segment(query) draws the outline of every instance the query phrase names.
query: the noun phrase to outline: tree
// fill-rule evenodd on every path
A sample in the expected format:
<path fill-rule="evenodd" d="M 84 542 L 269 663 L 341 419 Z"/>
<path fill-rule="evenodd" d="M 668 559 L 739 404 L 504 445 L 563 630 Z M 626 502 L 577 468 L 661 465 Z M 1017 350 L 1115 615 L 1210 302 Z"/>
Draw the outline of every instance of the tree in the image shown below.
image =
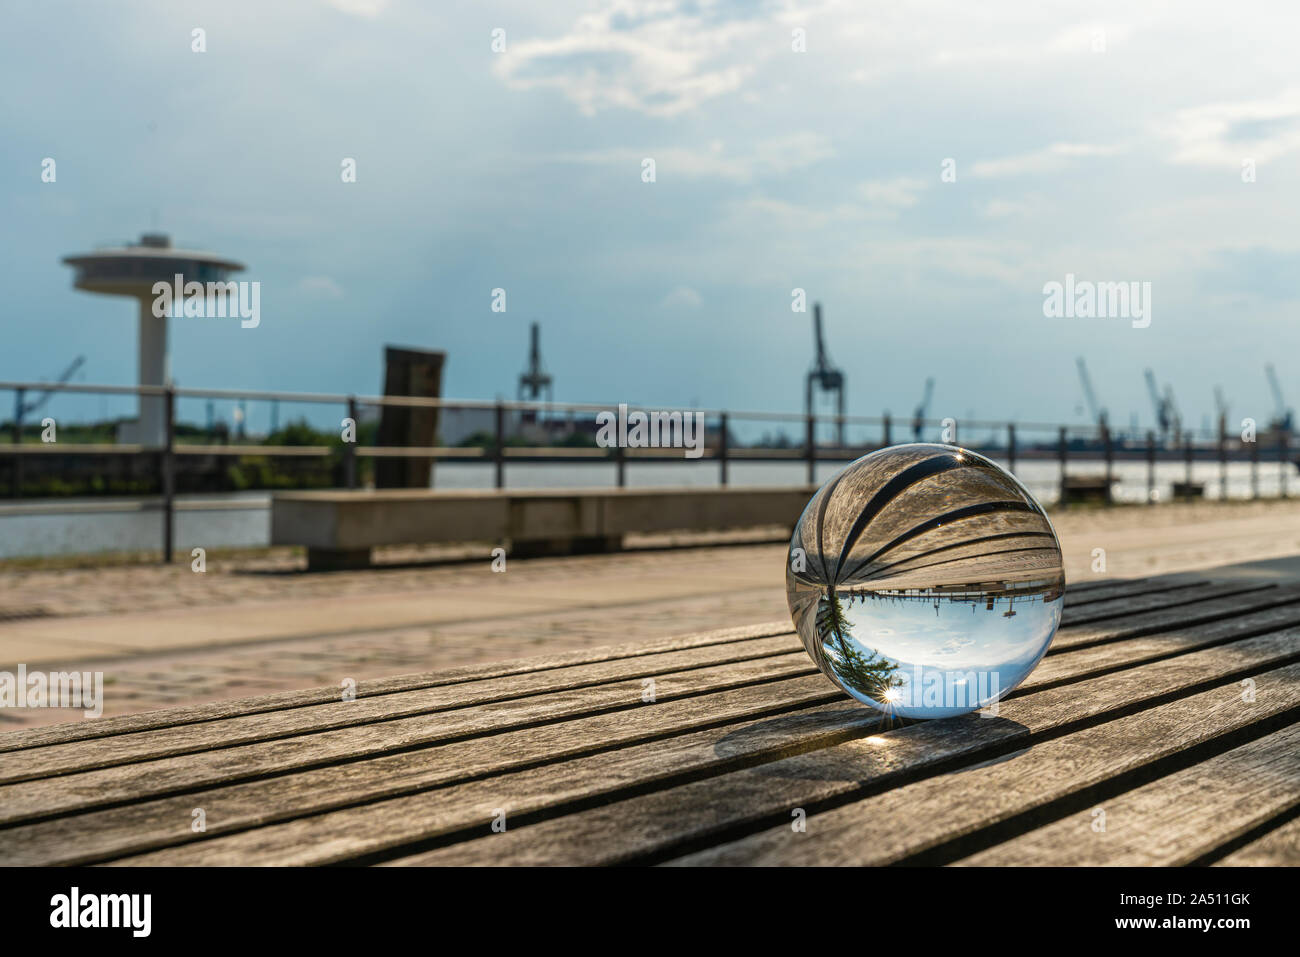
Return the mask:
<path fill-rule="evenodd" d="M 816 619 L 819 638 L 824 647 L 831 646 L 836 653 L 828 656 L 831 668 L 844 685 L 878 702 L 884 702 L 889 689 L 901 686 L 902 682 L 895 674 L 899 666 L 872 651 L 864 654 L 852 637 L 852 627 L 844 613 L 840 596 L 831 587 L 820 601 Z"/>

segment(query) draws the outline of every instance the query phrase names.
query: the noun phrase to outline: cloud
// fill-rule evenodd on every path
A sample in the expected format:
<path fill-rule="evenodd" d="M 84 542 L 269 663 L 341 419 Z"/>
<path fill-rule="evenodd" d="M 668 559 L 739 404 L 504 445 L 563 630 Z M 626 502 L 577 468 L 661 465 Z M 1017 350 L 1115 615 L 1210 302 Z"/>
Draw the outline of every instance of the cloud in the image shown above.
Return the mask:
<path fill-rule="evenodd" d="M 327 0 L 328 5 L 341 12 L 368 19 L 376 18 L 388 8 L 390 0 Z"/>
<path fill-rule="evenodd" d="M 1053 53 L 1104 53 L 1114 45 L 1128 40 L 1132 32 L 1131 28 L 1125 25 L 1113 23 L 1094 22 L 1074 25 L 1060 32 L 1051 38 L 1047 44 L 1047 51 Z"/>
<path fill-rule="evenodd" d="M 754 68 L 747 62 L 727 63 L 723 61 L 739 41 L 765 29 L 764 23 L 730 14 L 731 6 L 721 0 L 707 0 L 679 5 L 668 0 L 616 0 L 600 10 L 581 15 L 563 36 L 551 39 L 526 40 L 508 44 L 506 52 L 495 57 L 494 70 L 501 80 L 516 90 L 555 89 L 565 96 L 586 116 L 613 108 L 640 111 L 653 116 L 671 117 L 696 108 L 704 102 L 738 90 Z"/>
<path fill-rule="evenodd" d="M 901 177 L 885 180 L 874 180 L 861 183 L 857 188 L 857 194 L 872 205 L 896 208 L 905 208 L 915 205 L 919 199 L 918 194 L 929 185 L 923 180 L 910 177 Z"/>
<path fill-rule="evenodd" d="M 299 280 L 296 287 L 298 292 L 310 298 L 319 299 L 341 299 L 344 295 L 343 289 L 331 278 L 327 276 L 308 276 Z"/>
<path fill-rule="evenodd" d="M 984 178 L 989 178 L 1046 172 L 1063 167 L 1073 160 L 1089 157 L 1103 157 L 1115 155 L 1123 151 L 1123 147 L 1080 143 L 1068 143 L 1060 142 L 1036 151 L 993 160 L 978 162 L 973 165 L 971 175 Z"/>
<path fill-rule="evenodd" d="M 1021 216 L 1033 211 L 1034 206 L 1030 203 L 1007 200 L 995 199 L 985 203 L 980 209 L 982 215 L 990 219 L 1000 219 Z"/>
<path fill-rule="evenodd" d="M 702 304 L 702 297 L 696 290 L 687 286 L 678 286 L 669 293 L 660 303 L 662 308 L 674 310 L 689 309 L 698 309 Z"/>
<path fill-rule="evenodd" d="M 812 165 L 836 154 L 828 139 L 819 134 L 800 134 L 760 141 L 742 153 L 728 153 L 722 140 L 715 140 L 702 150 L 678 147 L 636 149 L 620 148 L 574 153 L 554 154 L 542 157 L 542 161 L 620 167 L 639 172 L 643 158 L 655 159 L 657 177 L 682 176 L 693 179 L 716 178 L 745 183 L 768 175 L 783 175 Z"/>
<path fill-rule="evenodd" d="M 1266 162 L 1300 149 L 1300 90 L 1291 90 L 1272 98 L 1213 104 L 1181 110 L 1157 125 L 1157 131 L 1173 144 L 1172 163 L 1203 166 L 1239 166 L 1244 159 Z"/>

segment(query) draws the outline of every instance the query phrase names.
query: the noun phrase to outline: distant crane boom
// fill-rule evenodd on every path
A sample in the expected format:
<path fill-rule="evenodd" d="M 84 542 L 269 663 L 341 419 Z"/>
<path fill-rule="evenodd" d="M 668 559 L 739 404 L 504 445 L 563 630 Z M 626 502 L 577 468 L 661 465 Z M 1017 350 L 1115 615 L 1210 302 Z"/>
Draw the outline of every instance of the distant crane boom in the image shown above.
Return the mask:
<path fill-rule="evenodd" d="M 814 303 L 814 338 L 815 348 L 814 367 L 807 374 L 805 384 L 805 411 L 807 416 L 812 417 L 814 408 L 813 400 L 815 387 L 824 393 L 835 393 L 838 418 L 836 432 L 838 447 L 844 448 L 845 376 L 843 372 L 832 365 L 829 359 L 824 342 L 820 303 Z"/>
<path fill-rule="evenodd" d="M 1147 367 L 1144 371 L 1144 377 L 1162 438 L 1166 437 L 1171 424 L 1169 406 L 1166 398 L 1162 397 L 1159 391 L 1154 373 L 1151 369 Z"/>
<path fill-rule="evenodd" d="M 17 404 L 17 419 L 21 419 L 26 414 L 38 411 L 52 396 L 55 390 L 47 389 L 30 402 L 23 404 L 20 398 Z M 77 356 L 75 360 L 66 368 L 57 380 L 57 384 L 61 385 L 69 381 L 86 361 L 84 356 Z"/>
<path fill-rule="evenodd" d="M 1091 415 L 1101 429 L 1107 428 L 1107 410 L 1100 406 L 1093 388 L 1084 358 L 1080 355 L 1077 359 L 1077 367 L 1080 380 Z"/>
<path fill-rule="evenodd" d="M 913 433 L 914 441 L 920 441 L 925 421 L 932 398 L 935 381 L 932 377 L 926 380 L 923 398 L 915 410 L 913 424 Z"/>
<path fill-rule="evenodd" d="M 1292 410 L 1286 407 L 1285 400 L 1273 365 L 1269 362 L 1266 366 L 1266 373 L 1275 403 L 1275 426 L 1288 433 L 1292 431 L 1294 418 Z"/>
<path fill-rule="evenodd" d="M 1285 402 L 1275 370 L 1273 365 L 1270 363 L 1266 365 L 1266 374 L 1273 396 L 1275 404 L 1275 411 L 1278 418 L 1282 418 L 1285 412 Z"/>

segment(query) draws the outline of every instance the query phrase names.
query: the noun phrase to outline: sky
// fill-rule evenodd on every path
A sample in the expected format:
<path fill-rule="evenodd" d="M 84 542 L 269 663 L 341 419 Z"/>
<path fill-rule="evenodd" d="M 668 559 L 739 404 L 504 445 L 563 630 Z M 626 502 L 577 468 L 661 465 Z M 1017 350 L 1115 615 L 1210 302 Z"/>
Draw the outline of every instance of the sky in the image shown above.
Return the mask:
<path fill-rule="evenodd" d="M 379 393 L 384 343 L 446 350 L 445 395 L 469 398 L 513 397 L 535 319 L 557 400 L 798 412 L 812 355 L 811 312 L 792 312 L 792 289 L 823 304 L 829 357 L 846 374 L 850 413 L 909 415 L 933 375 L 933 417 L 1088 422 L 1074 361 L 1083 355 L 1113 423 L 1153 422 L 1142 369 L 1172 386 L 1190 426 L 1209 418 L 1221 384 L 1235 418 L 1273 415 L 1263 365 L 1275 362 L 1290 404 L 1300 404 L 1300 235 L 1300 61 L 1294 52 L 1300 8 L 1289 2 L 771 2 L 652 0 L 447 3 L 377 0 L 8 2 L 0 35 L 0 281 L 7 292 L 0 343 L 0 380 L 51 379 L 80 354 L 86 383 L 135 382 L 135 306 L 74 290 L 62 256 L 160 228 L 182 246 L 210 249 L 248 264 L 240 278 L 261 283 L 261 325 L 173 320 L 171 370 L 180 386 Z M 1151 283 L 1151 322 L 1044 316 L 1045 283 L 1081 280 Z M 343 159 L 356 160 L 356 182 L 342 182 Z M 496 288 L 506 289 L 506 312 L 491 311 Z M 56 181 L 42 182 L 44 159 L 56 160 Z"/>

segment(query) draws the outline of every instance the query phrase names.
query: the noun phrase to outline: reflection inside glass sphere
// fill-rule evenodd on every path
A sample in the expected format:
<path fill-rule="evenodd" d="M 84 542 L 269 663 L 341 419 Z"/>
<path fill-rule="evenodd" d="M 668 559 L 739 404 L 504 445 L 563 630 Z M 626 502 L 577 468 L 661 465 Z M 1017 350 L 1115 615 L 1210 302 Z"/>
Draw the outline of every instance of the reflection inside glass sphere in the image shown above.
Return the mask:
<path fill-rule="evenodd" d="M 1042 508 L 1012 476 L 979 454 L 943 445 L 915 444 L 885 448 L 857 460 L 824 485 L 807 505 L 793 533 L 787 568 L 787 596 L 795 626 L 808 653 L 827 676 L 856 699 L 900 718 L 938 718 L 965 713 L 995 702 L 1024 680 L 1046 651 L 1060 621 L 1064 583 L 1060 544 Z"/>

